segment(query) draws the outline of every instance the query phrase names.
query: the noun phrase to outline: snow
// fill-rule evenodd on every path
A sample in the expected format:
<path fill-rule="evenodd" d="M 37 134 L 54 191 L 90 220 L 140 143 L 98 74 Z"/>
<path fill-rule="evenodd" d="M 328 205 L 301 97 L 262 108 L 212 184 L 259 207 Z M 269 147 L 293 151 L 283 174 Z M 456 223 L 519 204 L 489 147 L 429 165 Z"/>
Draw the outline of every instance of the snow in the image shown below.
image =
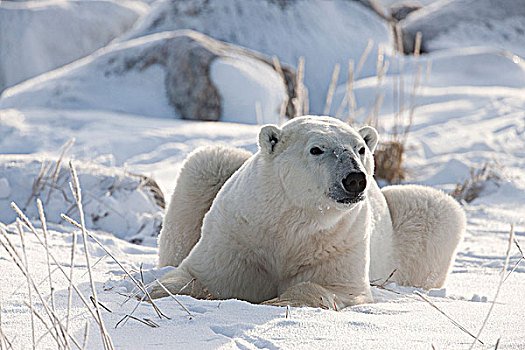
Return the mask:
<path fill-rule="evenodd" d="M 0 103 L 0 108 L 25 107 L 40 107 L 62 109 L 96 109 L 161 118 L 181 118 L 172 102 L 181 99 L 185 93 L 197 90 L 189 79 L 185 80 L 179 77 L 180 73 L 177 69 L 187 69 L 189 75 L 195 72 L 185 66 L 184 58 L 192 53 L 187 53 L 196 45 L 222 45 L 197 33 L 188 31 L 175 31 L 155 34 L 128 41 L 107 46 L 93 54 L 59 69 L 44 74 L 4 91 Z M 255 104 L 260 102 L 263 122 L 278 123 L 280 107 L 287 94 L 283 81 L 277 72 L 266 63 L 238 50 L 234 46 L 224 48 L 212 62 L 209 73 L 205 70 L 195 76 L 191 75 L 192 79 L 206 79 L 208 74 L 220 97 L 222 121 L 251 123 L 257 124 Z M 153 63 L 148 63 L 148 52 L 152 57 Z M 171 88 L 171 95 L 167 92 Z"/>
<path fill-rule="evenodd" d="M 422 32 L 423 42 L 422 47 L 427 51 L 433 51 L 450 48 L 461 48 L 467 46 L 484 46 L 506 50 L 525 58 L 525 7 L 522 0 L 507 0 L 503 2 L 496 0 L 439 0 L 417 11 L 412 13 L 401 23 L 402 30 L 410 35 L 413 39 L 418 31 Z"/>
<path fill-rule="evenodd" d="M 222 109 L 223 116 L 221 120 L 227 122 L 233 122 L 241 120 L 251 124 L 277 124 L 279 121 L 279 113 L 286 92 L 285 87 L 282 83 L 282 78 L 272 69 L 267 65 L 257 61 L 251 61 L 231 58 L 216 59 L 212 64 L 210 75 L 224 102 Z M 256 104 L 261 106 L 261 120 L 257 119 Z"/>
<path fill-rule="evenodd" d="M 338 311 L 307 308 L 281 308 L 252 304 L 237 300 L 197 300 L 183 295 L 176 298 L 191 312 L 191 317 L 171 298 L 158 299 L 157 306 L 171 319 L 159 318 L 149 303 L 142 302 L 132 315 L 151 320 L 160 327 L 153 328 L 132 319 L 115 325 L 139 303 L 122 295 L 133 291 L 133 285 L 120 268 L 91 238 L 88 243 L 98 299 L 109 311 L 102 309 L 104 322 L 116 349 L 171 349 L 175 348 L 230 349 L 280 348 L 427 349 L 468 349 L 473 340 L 414 292 L 420 293 L 473 334 L 477 334 L 494 299 L 506 255 L 511 222 L 519 245 L 525 249 L 525 70 L 523 60 L 498 48 L 478 48 L 475 41 L 463 48 L 439 50 L 418 58 L 403 57 L 400 75 L 399 56 L 386 58 L 391 68 L 379 85 L 376 77 L 357 78 L 354 84 L 357 108 L 363 111 L 356 119 L 356 126 L 369 115 L 379 94 L 385 94 L 378 118 L 381 139 L 390 139 L 395 119 L 407 122 L 409 106 L 416 106 L 405 158 L 408 175 L 406 182 L 430 185 L 450 192 L 467 178 L 471 167 L 480 168 L 488 161 L 498 161 L 501 179 L 490 183 L 471 203 L 462 202 L 468 221 L 466 237 L 461 243 L 445 288 L 427 291 L 387 284 L 384 288 L 372 287 L 375 302 Z M 256 122 L 254 103 L 245 103 L 245 99 L 259 100 L 264 122 L 274 122 L 283 91 L 275 86 L 274 73 L 257 61 L 223 57 L 213 63 L 211 77 L 227 97 L 226 115 L 244 114 L 234 122 L 199 122 L 174 119 L 162 89 L 165 70 L 155 66 L 111 80 L 103 76 L 104 56 L 149 47 L 166 34 L 161 33 L 113 44 L 84 59 L 6 90 L 0 99 L 0 221 L 14 247 L 21 253 L 21 245 L 10 204 L 13 199 L 22 208 L 29 197 L 42 160 L 56 161 L 60 155 L 59 147 L 73 138 L 77 139 L 64 158 L 64 165 L 71 158 L 79 170 L 89 230 L 126 269 L 147 283 L 168 269 L 156 269 L 157 251 L 152 236 L 141 246 L 129 242 L 148 212 L 152 224 L 162 213 L 143 192 L 119 193 L 119 201 L 105 196 L 104 179 L 127 178 L 129 173 L 143 174 L 156 180 L 168 200 L 184 158 L 198 146 L 224 144 L 255 152 L 258 126 L 246 124 Z M 525 335 L 520 328 L 525 308 L 525 266 L 517 246 L 512 243 L 504 285 L 485 328 L 475 349 L 494 349 L 499 338 L 499 349 L 524 349 Z M 1 330 L 16 348 L 31 348 L 31 324 L 26 281 L 6 252 L 0 247 L 0 271 Z M 60 220 L 59 214 L 67 212 L 71 204 L 61 199 L 57 189 L 48 202 L 45 190 L 42 194 L 48 221 L 50 251 L 68 276 L 74 227 Z M 30 272 L 47 302 L 50 295 L 46 252 L 32 233 L 24 233 Z M 87 349 L 101 349 L 99 330 L 78 296 L 73 297 L 69 330 L 81 343 L 86 323 L 90 324 Z M 69 285 L 57 264 L 51 263 L 56 311 L 65 323 Z M 87 299 L 91 294 L 80 232 L 78 231 L 73 281 Z M 94 223 L 89 214 L 101 210 L 87 192 L 96 191 L 96 197 L 123 213 L 124 219 L 115 214 L 110 221 Z M 319 10 L 322 2 L 305 5 L 307 14 L 316 8 L 320 23 L 338 17 L 332 13 L 335 1 L 325 13 Z M 394 86 L 404 83 L 405 112 L 396 118 L 395 94 Z M 26 210 L 42 238 L 33 199 Z M 344 83 L 337 88 L 331 113 L 338 108 L 345 91 Z M 56 343 L 50 335 L 43 336 L 37 348 L 56 348 Z M 327 87 L 332 69 L 319 68 L 318 77 L 323 76 L 323 88 Z M 67 168 L 63 171 L 58 187 L 69 193 Z M 33 292 L 34 308 L 50 323 L 38 298 Z M 35 318 L 36 338 L 45 334 L 46 328 Z M 267 7 L 277 16 L 277 5 L 261 2 L 259 11 Z M 320 57 L 337 57 L 337 52 L 318 49 Z M 420 83 L 412 97 L 413 86 L 420 66 Z M 284 13 L 298 15 L 292 4 Z M 61 85 L 60 93 L 54 99 L 51 91 Z M 310 33 L 313 43 L 320 35 Z M 326 39 L 330 45 L 339 38 Z M 249 32 L 238 32 L 243 38 Z"/>
<path fill-rule="evenodd" d="M 79 179 L 83 185 L 84 210 L 87 224 L 93 229 L 111 232 L 118 237 L 132 241 L 150 245 L 156 245 L 156 238 L 160 230 L 163 214 L 162 199 L 156 201 L 145 179 L 123 170 L 82 161 L 75 163 Z M 0 158 L 0 213 L 0 222 L 13 222 L 17 216 L 9 204 L 14 201 L 25 210 L 28 217 L 38 217 L 38 210 L 34 202 L 34 198 L 41 198 L 46 206 L 49 222 L 62 223 L 61 214 L 76 215 L 73 195 L 67 191 L 67 185 L 71 180 L 67 164 L 59 164 L 55 173 L 58 158 L 35 157 L 31 155 L 5 155 Z"/>
<path fill-rule="evenodd" d="M 377 54 L 377 45 L 381 44 L 387 53 L 392 46 L 388 25 L 377 15 L 357 2 L 343 0 L 329 1 L 319 0 L 297 1 L 248 0 L 196 1 L 186 2 L 182 1 L 162 0 L 155 3 L 151 11 L 128 33 L 123 37 L 137 37 L 151 33 L 184 28 L 193 29 L 217 39 L 236 44 L 255 50 L 269 56 L 277 56 L 283 64 L 296 67 L 300 57 L 305 57 L 305 85 L 309 90 L 310 108 L 315 113 L 321 113 L 324 107 L 326 94 L 335 64 L 340 64 L 343 72 L 347 72 L 349 59 L 354 59 L 356 66 L 367 45 L 369 39 L 373 40 L 374 46 L 360 73 L 360 77 L 375 75 L 375 58 Z M 342 82 L 346 80 L 346 74 L 341 73 Z"/>
<path fill-rule="evenodd" d="M 32 1 L 14 2 L 6 1 L 0 2 L 0 92 L 5 88 L 78 59 L 104 46 L 112 40 L 130 29 L 137 19 L 146 13 L 148 6 L 137 1 L 79 0 L 72 1 L 54 0 L 45 0 L 41 1 Z"/>

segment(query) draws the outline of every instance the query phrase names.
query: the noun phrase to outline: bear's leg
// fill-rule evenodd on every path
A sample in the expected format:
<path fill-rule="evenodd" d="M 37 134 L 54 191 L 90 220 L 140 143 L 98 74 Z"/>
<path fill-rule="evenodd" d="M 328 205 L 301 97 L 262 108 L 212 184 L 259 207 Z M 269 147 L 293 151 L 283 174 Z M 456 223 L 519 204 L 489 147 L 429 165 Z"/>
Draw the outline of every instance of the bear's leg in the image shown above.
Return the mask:
<path fill-rule="evenodd" d="M 457 246 L 465 232 L 466 222 L 464 211 L 454 199 L 441 191 L 428 187 L 416 185 L 401 185 L 384 187 L 382 192 L 386 199 L 391 215 L 394 233 L 393 251 L 394 263 L 397 269 L 392 279 L 400 285 L 407 285 L 426 289 L 439 288 L 443 286 L 454 259 Z"/>
<path fill-rule="evenodd" d="M 168 266 L 178 266 L 186 257 L 200 238 L 202 224 L 204 216 L 209 210 L 213 201 L 221 187 L 244 162 L 251 156 L 250 152 L 240 149 L 218 146 L 212 146 L 199 149 L 190 154 L 183 164 L 163 224 L 159 240 L 159 267 Z"/>
<path fill-rule="evenodd" d="M 292 306 L 297 307 L 304 306 L 328 309 L 340 310 L 348 306 L 356 305 L 360 304 L 374 302 L 369 289 L 362 293 L 364 294 L 354 295 L 344 286 L 322 286 L 316 283 L 310 282 L 301 282 L 289 288 L 278 297 L 262 303 L 266 305 L 281 306 Z"/>

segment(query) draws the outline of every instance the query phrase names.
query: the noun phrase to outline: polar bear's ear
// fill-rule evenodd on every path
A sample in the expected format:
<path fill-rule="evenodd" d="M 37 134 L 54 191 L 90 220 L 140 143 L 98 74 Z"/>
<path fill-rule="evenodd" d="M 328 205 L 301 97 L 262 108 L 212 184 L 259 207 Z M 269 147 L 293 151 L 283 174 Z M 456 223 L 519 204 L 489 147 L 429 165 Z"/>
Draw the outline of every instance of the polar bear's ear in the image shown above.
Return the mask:
<path fill-rule="evenodd" d="M 359 129 L 359 133 L 362 137 L 370 150 L 373 153 L 378 142 L 378 134 L 376 130 L 372 127 L 368 126 L 366 126 Z"/>
<path fill-rule="evenodd" d="M 274 153 L 275 148 L 281 141 L 281 130 L 278 126 L 269 124 L 271 125 L 266 125 L 262 127 L 259 133 L 259 147 L 261 151 L 270 154 Z"/>

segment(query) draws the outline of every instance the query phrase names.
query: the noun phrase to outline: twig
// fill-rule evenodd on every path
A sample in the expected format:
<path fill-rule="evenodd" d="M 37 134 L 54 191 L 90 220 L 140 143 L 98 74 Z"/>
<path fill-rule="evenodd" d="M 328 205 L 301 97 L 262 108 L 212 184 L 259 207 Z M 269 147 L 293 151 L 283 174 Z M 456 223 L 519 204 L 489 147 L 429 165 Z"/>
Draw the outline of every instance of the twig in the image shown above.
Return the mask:
<path fill-rule="evenodd" d="M 89 322 L 86 322 L 86 324 L 84 334 L 83 340 L 82 349 L 86 349 L 87 345 L 89 330 Z"/>
<path fill-rule="evenodd" d="M 15 264 L 26 278 L 28 278 L 31 285 L 38 296 L 40 301 L 52 323 L 56 320 L 57 331 L 58 335 L 60 329 L 60 334 L 64 340 L 64 346 L 69 348 L 69 344 L 67 343 L 66 336 L 67 333 L 64 330 L 58 317 L 48 305 L 45 299 L 32 278 L 23 265 L 22 260 L 20 256 L 9 238 L 6 232 L 0 227 L 0 233 L 4 238 L 6 240 L 7 244 L 0 239 L 0 245 L 2 245 L 9 255 Z"/>
<path fill-rule="evenodd" d="M 98 304 L 100 306 L 107 311 L 107 312 L 112 313 L 112 312 L 109 308 L 104 305 L 99 301 Z M 93 297 L 94 296 L 90 296 L 90 299 L 93 304 L 94 306 L 96 302 Z"/>
<path fill-rule="evenodd" d="M 338 62 L 334 67 L 329 87 L 327 92 L 325 106 L 323 113 L 324 115 L 328 115 L 330 112 L 333 96 L 338 79 L 340 70 L 340 65 Z"/>
<path fill-rule="evenodd" d="M 67 143 L 60 147 L 64 147 L 57 161 L 53 171 L 52 183 L 51 184 L 55 186 L 58 178 L 59 172 L 63 158 L 75 142 L 75 138 L 71 138 Z M 50 185 L 50 189 L 47 196 L 46 203 L 49 203 L 50 198 L 52 191 L 55 187 Z"/>
<path fill-rule="evenodd" d="M 410 101 L 410 105 L 409 118 L 408 123 L 403 133 L 402 145 L 405 146 L 407 141 L 408 135 L 411 127 L 413 123 L 413 119 L 415 111 L 417 107 L 416 101 L 417 95 L 418 90 L 420 82 L 420 78 L 422 71 L 422 67 L 420 66 L 419 65 L 416 75 Z"/>
<path fill-rule="evenodd" d="M 26 203 L 24 207 L 24 211 L 26 209 L 31 202 L 34 197 L 36 196 L 40 186 L 42 180 L 44 176 L 49 170 L 52 164 L 52 162 L 48 162 L 47 164 L 42 162 L 40 171 L 32 186 L 32 192 Z"/>
<path fill-rule="evenodd" d="M 432 302 L 417 291 L 413 292 L 428 303 L 434 308 L 450 320 L 454 325 L 473 338 L 475 338 L 475 342 L 477 341 L 481 343 L 481 344 L 485 344 L 464 327 L 457 322 L 440 309 Z"/>
<path fill-rule="evenodd" d="M 99 326 L 104 349 L 113 349 L 113 345 L 110 337 L 105 328 L 101 313 L 98 304 L 98 300 L 96 290 L 92 273 L 90 260 L 84 214 L 82 203 L 82 196 L 79 182 L 77 174 L 72 162 L 70 160 L 69 165 L 73 182 L 73 186 L 70 185 L 72 192 L 75 197 L 76 202 L 79 213 L 81 224 L 81 228 L 87 268 L 89 272 L 90 285 L 95 303 L 95 312 L 99 321 Z"/>
<path fill-rule="evenodd" d="M 402 34 L 401 29 L 399 24 L 396 24 L 396 29 L 397 44 L 401 54 L 400 53 L 398 62 L 399 82 L 399 110 L 397 114 L 396 113 L 398 123 L 399 123 L 399 119 L 404 113 L 405 108 L 404 93 L 405 86 L 404 85 L 404 58 L 403 54 L 404 50 L 403 47 Z M 397 126 L 395 134 L 397 137 Z"/>
<path fill-rule="evenodd" d="M 489 318 L 495 305 L 497 297 L 498 297 L 502 286 L 504 281 L 505 273 L 508 265 L 510 253 L 511 248 L 514 236 L 514 225 L 512 224 L 510 229 L 508 245 L 506 253 L 505 261 L 504 266 L 502 270 L 499 283 L 493 300 L 485 318 L 480 329 L 479 330 L 474 342 L 470 346 L 469 350 L 473 349 L 476 344 L 476 340 L 478 340 L 483 330 L 486 325 Z"/>
<path fill-rule="evenodd" d="M 414 51 L 414 56 L 417 57 L 420 55 L 421 44 L 422 40 L 422 32 L 418 31 L 416 34 L 415 38 Z"/>
<path fill-rule="evenodd" d="M 349 59 L 348 64 L 348 69 L 346 87 L 346 91 L 336 112 L 335 115 L 337 117 L 342 115 L 346 106 L 348 105 L 348 120 L 349 125 L 351 122 L 350 118 L 355 111 L 356 106 L 355 101 L 355 96 L 353 92 L 354 70 L 354 61 Z"/>
<path fill-rule="evenodd" d="M 54 332 L 55 329 L 49 326 L 48 325 L 43 318 L 30 304 L 25 301 L 24 300 L 24 305 L 30 309 L 31 311 L 37 318 L 43 324 L 47 331 L 37 339 L 36 343 L 36 347 L 49 333 L 58 344 L 60 344 L 58 339 Z M 60 348 L 60 345 L 57 347 Z"/>
<path fill-rule="evenodd" d="M 381 284 L 370 283 L 371 286 L 384 290 L 391 292 L 398 295 L 400 295 L 402 294 L 396 291 L 385 287 Z"/>
<path fill-rule="evenodd" d="M 20 237 L 21 245 L 24 258 L 26 272 L 26 278 L 28 287 L 29 301 L 29 308 L 31 312 L 30 319 L 31 317 L 31 325 L 32 347 L 34 349 L 36 349 L 36 343 L 35 328 L 33 312 L 33 307 L 32 292 L 29 271 L 29 262 L 27 256 L 25 245 L 24 236 L 22 225 L 19 219 L 16 220 L 18 230 Z"/>
<path fill-rule="evenodd" d="M 513 240 L 520 253 L 522 256 L 522 258 L 525 258 L 525 255 L 522 249 L 519 244 L 518 239 L 517 241 L 516 237 L 514 237 L 514 240 Z"/>
<path fill-rule="evenodd" d="M 12 349 L 12 343 L 4 333 L 2 329 L 2 309 L 0 304 L 0 348 L 11 349 Z"/>
<path fill-rule="evenodd" d="M 54 294 L 54 289 L 52 281 L 52 276 L 49 252 L 48 236 L 47 223 L 42 203 L 40 199 L 37 199 L 37 205 L 39 213 L 40 220 L 42 225 L 42 229 L 44 237 L 45 248 L 46 252 L 46 258 L 48 270 L 49 281 L 51 304 L 53 311 L 56 311 L 56 308 Z"/>
<path fill-rule="evenodd" d="M 371 39 L 369 39 L 365 48 L 361 56 L 356 69 L 355 72 L 355 77 L 358 78 L 361 71 L 367 58 L 371 51 L 374 45 L 374 41 Z"/>
<path fill-rule="evenodd" d="M 303 98 L 303 105 L 302 107 L 303 115 L 308 115 L 309 113 L 309 91 L 303 84 L 302 88 L 303 94 L 302 92 Z"/>
<path fill-rule="evenodd" d="M 86 230 L 86 235 L 88 236 L 104 250 L 117 264 L 126 274 L 132 281 L 135 285 L 142 293 L 146 295 L 146 296 L 153 306 L 159 317 L 160 318 L 164 317 L 168 319 L 170 318 L 161 312 L 161 311 L 151 297 L 149 293 L 146 288 L 137 281 L 131 274 L 118 260 L 99 240 Z M 80 228 L 81 225 L 71 218 L 64 214 L 61 214 L 61 217 L 75 226 Z"/>
<path fill-rule="evenodd" d="M 278 73 L 280 75 L 284 85 L 286 89 L 286 93 L 284 98 L 281 104 L 279 114 L 279 125 L 283 124 L 285 119 L 286 112 L 289 100 L 289 95 L 288 84 L 286 80 L 285 76 L 282 70 L 282 67 L 279 60 L 277 56 L 273 56 L 273 64 L 274 68 Z"/>
<path fill-rule="evenodd" d="M 518 260 L 512 269 L 508 274 L 504 280 L 503 282 L 505 282 L 508 278 L 516 269 L 521 262 L 521 261 L 525 260 L 525 256 L 519 244 L 519 243 L 515 236 L 513 240 L 521 255 L 522 255 Z"/>
<path fill-rule="evenodd" d="M 193 316 L 187 308 L 171 293 L 158 279 L 155 279 L 155 280 L 160 287 L 164 289 L 165 293 L 166 291 L 170 297 L 174 300 L 185 310 L 188 315 L 193 317 Z"/>
<path fill-rule="evenodd" d="M 503 282 L 505 282 L 508 278 L 516 269 L 524 258 L 522 257 L 520 257 L 510 272 L 508 273 Z"/>
<path fill-rule="evenodd" d="M 365 119 L 364 124 L 372 125 L 376 126 L 378 124 L 377 120 L 377 116 L 385 95 L 384 93 L 380 93 L 380 88 L 382 85 L 383 79 L 387 72 L 389 67 L 389 61 L 384 62 L 383 46 L 378 44 L 378 50 L 376 67 L 377 83 L 375 89 L 374 96 L 374 100 L 370 101 L 368 109 L 368 114 Z M 372 110 L 372 105 L 376 106 Z"/>
<path fill-rule="evenodd" d="M 140 319 L 132 315 L 126 315 L 127 318 L 126 319 L 132 319 L 142 323 L 152 328 L 156 328 L 161 327 L 150 319 Z M 115 328 L 125 319 L 123 317 L 116 325 Z"/>
<path fill-rule="evenodd" d="M 44 246 L 43 242 L 36 230 L 27 217 L 15 203 L 11 201 L 11 206 L 22 220 L 24 224 L 35 236 L 38 240 L 41 245 Z M 95 320 L 98 324 L 98 319 L 86 299 L 78 288 L 75 284 L 71 284 L 71 285 L 81 300 Z M 50 257 L 52 258 L 53 262 L 62 273 L 68 282 L 70 280 L 68 275 L 65 271 L 54 255 L 50 251 Z M 0 231 L 9 243 L 9 238 L 8 240 L 7 234 L 4 230 L 0 228 Z M 17 263 L 15 259 L 15 264 Z M 0 244 L 2 243 L 0 240 Z"/>
<path fill-rule="evenodd" d="M 334 311 L 337 311 L 335 312 L 339 311 L 336 303 L 336 297 L 334 293 L 333 300 L 333 307 Z"/>
<path fill-rule="evenodd" d="M 68 288 L 68 300 L 66 318 L 66 330 L 70 329 L 69 328 L 70 320 L 70 314 L 72 303 L 73 280 L 74 270 L 75 262 L 74 264 L 75 257 L 76 243 L 77 239 L 77 235 L 76 231 L 73 231 L 72 236 L 71 258 L 70 263 L 69 285 Z"/>
<path fill-rule="evenodd" d="M 397 271 L 397 268 L 394 268 L 394 269 L 386 279 L 381 285 L 381 286 L 385 286 L 387 283 L 393 276 Z"/>
<path fill-rule="evenodd" d="M 256 101 L 255 104 L 255 109 L 257 124 L 260 126 L 262 126 L 264 122 L 263 119 L 262 111 L 260 102 L 258 101 Z"/>
<path fill-rule="evenodd" d="M 303 115 L 304 99 L 304 88 L 303 84 L 304 76 L 304 71 L 305 61 L 304 57 L 300 57 L 298 61 L 298 66 L 296 74 L 296 96 L 293 100 L 295 106 L 296 116 L 300 116 Z"/>
<path fill-rule="evenodd" d="M 114 328 L 117 328 L 123 321 L 125 322 L 121 325 L 124 326 L 126 323 L 128 318 L 136 311 L 139 306 L 144 300 L 146 297 L 146 295 L 144 293 L 141 298 L 137 303 L 131 312 L 131 313 L 126 315 L 119 320 L 116 324 Z"/>
<path fill-rule="evenodd" d="M 95 263 L 93 263 L 92 268 L 94 268 L 96 266 L 108 256 L 107 254 L 106 254 L 102 256 L 95 261 Z M 85 272 L 80 277 L 81 280 L 88 272 L 87 271 Z"/>

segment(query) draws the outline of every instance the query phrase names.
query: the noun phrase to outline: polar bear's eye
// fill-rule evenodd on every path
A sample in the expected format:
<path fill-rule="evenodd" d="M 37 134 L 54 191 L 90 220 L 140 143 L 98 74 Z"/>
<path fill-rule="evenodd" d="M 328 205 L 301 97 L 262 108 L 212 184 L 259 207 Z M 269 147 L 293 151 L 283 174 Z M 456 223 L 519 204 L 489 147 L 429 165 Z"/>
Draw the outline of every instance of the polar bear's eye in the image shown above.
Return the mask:
<path fill-rule="evenodd" d="M 310 154 L 315 155 L 319 155 L 324 153 L 324 151 L 318 147 L 314 147 L 310 149 Z"/>
<path fill-rule="evenodd" d="M 364 155 L 366 150 L 365 151 L 365 147 L 363 147 L 359 150 L 359 153 L 360 155 Z"/>

